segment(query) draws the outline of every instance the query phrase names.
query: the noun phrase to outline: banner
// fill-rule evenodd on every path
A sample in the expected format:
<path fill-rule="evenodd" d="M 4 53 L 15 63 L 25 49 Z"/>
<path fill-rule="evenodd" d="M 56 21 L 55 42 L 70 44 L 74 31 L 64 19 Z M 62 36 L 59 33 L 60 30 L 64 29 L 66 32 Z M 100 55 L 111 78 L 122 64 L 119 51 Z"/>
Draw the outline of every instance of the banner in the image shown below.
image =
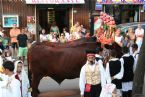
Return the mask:
<path fill-rule="evenodd" d="M 26 4 L 84 4 L 86 2 L 83 0 L 26 0 Z"/>
<path fill-rule="evenodd" d="M 97 0 L 97 2 L 95 3 L 100 4 L 145 4 L 145 0 Z"/>

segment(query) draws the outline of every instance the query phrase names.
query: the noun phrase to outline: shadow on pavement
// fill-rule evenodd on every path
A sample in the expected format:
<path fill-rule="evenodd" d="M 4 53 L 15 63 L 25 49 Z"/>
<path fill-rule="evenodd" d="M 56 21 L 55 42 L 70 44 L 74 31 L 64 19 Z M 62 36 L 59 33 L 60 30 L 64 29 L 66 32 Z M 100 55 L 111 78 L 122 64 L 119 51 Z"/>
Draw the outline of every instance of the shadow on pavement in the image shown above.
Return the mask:
<path fill-rule="evenodd" d="M 52 91 L 40 93 L 41 94 L 37 97 L 80 97 L 79 94 L 80 93 L 79 90 L 62 90 L 60 91 Z"/>

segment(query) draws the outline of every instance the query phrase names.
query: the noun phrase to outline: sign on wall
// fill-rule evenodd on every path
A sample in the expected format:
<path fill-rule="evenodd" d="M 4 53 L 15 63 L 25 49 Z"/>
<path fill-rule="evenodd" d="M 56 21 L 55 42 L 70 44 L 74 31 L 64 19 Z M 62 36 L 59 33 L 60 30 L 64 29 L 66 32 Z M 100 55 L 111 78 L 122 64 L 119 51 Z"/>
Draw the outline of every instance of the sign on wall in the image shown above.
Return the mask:
<path fill-rule="evenodd" d="M 95 3 L 100 4 L 145 4 L 145 0 L 96 0 L 97 2 Z"/>
<path fill-rule="evenodd" d="M 26 4 L 84 4 L 86 2 L 83 0 L 26 0 Z"/>
<path fill-rule="evenodd" d="M 3 23 L 3 27 L 9 27 L 7 28 L 12 27 L 13 27 L 13 23 L 14 24 L 18 25 L 16 26 L 19 27 L 19 16 L 17 15 L 3 15 L 2 18 Z"/>

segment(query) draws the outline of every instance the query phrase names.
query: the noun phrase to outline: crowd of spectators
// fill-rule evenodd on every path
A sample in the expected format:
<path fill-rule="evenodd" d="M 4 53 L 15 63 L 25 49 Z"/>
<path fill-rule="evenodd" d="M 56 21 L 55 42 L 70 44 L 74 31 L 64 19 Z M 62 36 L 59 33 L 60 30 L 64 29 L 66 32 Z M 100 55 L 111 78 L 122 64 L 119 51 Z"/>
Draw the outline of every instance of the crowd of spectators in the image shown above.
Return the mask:
<path fill-rule="evenodd" d="M 70 41 L 71 41 L 82 38 L 83 37 L 87 37 L 88 34 L 90 34 L 86 31 L 88 30 L 84 28 L 82 24 L 81 26 L 79 22 L 75 22 L 77 23 L 72 27 L 71 26 L 70 32 L 67 27 L 64 27 L 62 32 L 60 33 L 58 26 L 57 27 L 55 23 L 51 26 L 50 31 L 50 32 L 51 33 L 47 34 L 45 29 L 42 29 L 41 33 L 40 34 L 40 42 L 46 41 L 53 42 L 57 42 L 64 43 Z"/>

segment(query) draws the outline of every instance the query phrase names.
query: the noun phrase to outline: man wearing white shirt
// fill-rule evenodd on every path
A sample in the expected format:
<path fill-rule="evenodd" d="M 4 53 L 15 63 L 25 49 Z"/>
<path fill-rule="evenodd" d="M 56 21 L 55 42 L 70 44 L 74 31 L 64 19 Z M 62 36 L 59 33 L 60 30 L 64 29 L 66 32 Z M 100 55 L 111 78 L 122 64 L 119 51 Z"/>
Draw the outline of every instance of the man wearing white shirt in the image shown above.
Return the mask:
<path fill-rule="evenodd" d="M 6 90 L 6 92 L 3 97 L 21 97 L 21 84 L 17 75 L 13 73 L 15 72 L 13 72 L 14 70 L 14 63 L 10 61 L 6 61 L 3 65 L 3 69 L 4 67 L 3 71 L 8 77 L 8 79 L 5 85 L 5 86 L 2 87 Z"/>
<path fill-rule="evenodd" d="M 129 48 L 125 47 L 122 48 L 123 54 L 124 54 L 120 60 L 123 62 L 124 70 L 124 74 L 122 80 L 122 89 L 123 97 L 133 97 L 131 96 L 132 92 L 133 80 L 134 75 L 133 70 L 134 64 L 134 60 L 133 56 L 129 54 Z"/>
<path fill-rule="evenodd" d="M 81 97 L 99 97 L 100 95 L 101 89 L 101 85 L 104 86 L 105 84 L 104 70 L 102 61 L 95 61 L 95 51 L 87 51 L 87 60 L 86 64 L 82 67 L 80 74 L 79 87 L 80 87 Z"/>
<path fill-rule="evenodd" d="M 139 52 L 142 45 L 144 34 L 144 30 L 141 26 L 141 24 L 138 24 L 138 27 L 135 31 L 136 39 L 136 43 L 138 46 L 138 50 Z"/>
<path fill-rule="evenodd" d="M 110 53 L 110 60 L 107 62 L 106 67 L 106 75 L 107 83 L 110 84 L 111 83 L 116 85 L 116 94 L 120 97 L 122 96 L 122 90 L 121 92 L 122 86 L 121 79 L 122 79 L 124 71 L 123 63 L 117 58 L 116 57 L 116 53 L 118 53 L 114 50 L 111 50 Z"/>

